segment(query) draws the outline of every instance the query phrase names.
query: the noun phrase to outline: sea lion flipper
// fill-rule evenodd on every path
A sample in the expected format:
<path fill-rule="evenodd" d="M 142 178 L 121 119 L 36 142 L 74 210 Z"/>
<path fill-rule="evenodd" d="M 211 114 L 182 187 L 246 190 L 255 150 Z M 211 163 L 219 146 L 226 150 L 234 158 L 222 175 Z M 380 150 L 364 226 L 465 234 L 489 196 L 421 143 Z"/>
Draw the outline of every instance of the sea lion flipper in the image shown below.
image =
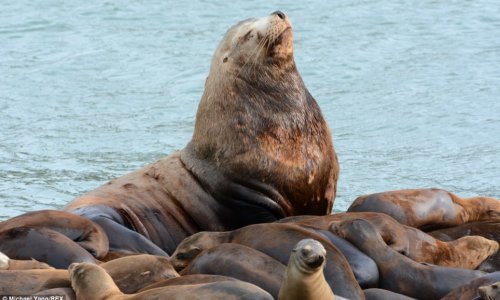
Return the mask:
<path fill-rule="evenodd" d="M 112 251 L 122 252 L 121 251 L 141 253 L 145 253 L 149 254 L 169 257 L 169 255 L 164 251 L 142 235 L 104 216 L 94 216 L 92 221 L 100 225 L 108 235 L 109 243 L 109 249 Z"/>

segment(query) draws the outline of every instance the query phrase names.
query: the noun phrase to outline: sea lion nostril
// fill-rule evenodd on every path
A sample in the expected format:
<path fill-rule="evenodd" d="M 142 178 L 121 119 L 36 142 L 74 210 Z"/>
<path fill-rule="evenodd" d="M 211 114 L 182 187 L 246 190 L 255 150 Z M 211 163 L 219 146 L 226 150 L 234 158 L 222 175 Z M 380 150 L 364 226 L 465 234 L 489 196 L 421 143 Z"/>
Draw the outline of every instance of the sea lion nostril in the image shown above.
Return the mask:
<path fill-rule="evenodd" d="M 308 265 L 313 268 L 315 268 L 319 267 L 323 264 L 324 260 L 324 257 L 322 256 L 316 256 L 313 261 L 308 262 Z"/>
<path fill-rule="evenodd" d="M 271 14 L 276 15 L 282 19 L 285 19 L 286 17 L 286 15 L 282 12 L 278 10 L 274 12 Z"/>

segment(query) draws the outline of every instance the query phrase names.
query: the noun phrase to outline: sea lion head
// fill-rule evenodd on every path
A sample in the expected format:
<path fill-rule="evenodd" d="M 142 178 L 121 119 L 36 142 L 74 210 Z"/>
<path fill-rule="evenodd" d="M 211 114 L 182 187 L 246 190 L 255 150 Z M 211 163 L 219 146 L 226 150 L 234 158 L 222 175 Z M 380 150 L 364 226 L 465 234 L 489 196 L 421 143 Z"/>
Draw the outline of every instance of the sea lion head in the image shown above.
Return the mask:
<path fill-rule="evenodd" d="M 170 262 L 177 272 L 183 269 L 203 251 L 214 247 L 222 243 L 226 242 L 227 233 L 221 232 L 199 232 L 189 237 L 185 238 L 177 247 L 175 251 L 170 258 Z"/>
<path fill-rule="evenodd" d="M 199 175 L 197 179 L 219 202 L 225 201 L 228 212 L 245 211 L 245 215 L 223 217 L 235 221 L 234 228 L 254 223 L 273 221 L 290 215 L 305 214 L 320 215 L 330 213 L 335 195 L 338 175 L 338 162 L 334 151 L 329 129 L 316 102 L 307 89 L 295 65 L 293 53 L 293 36 L 291 23 L 284 13 L 277 11 L 265 17 L 243 20 L 229 29 L 214 54 L 202 97 L 198 108 L 192 140 L 183 151 L 181 158 L 188 169 Z"/>
<path fill-rule="evenodd" d="M 292 254 L 290 259 L 291 263 L 295 264 L 296 268 L 301 272 L 306 274 L 315 273 L 323 268 L 326 256 L 326 251 L 322 244 L 316 240 L 310 239 L 305 239 L 300 241 L 299 241 L 292 251 Z"/>
<path fill-rule="evenodd" d="M 478 288 L 478 292 L 479 294 L 482 298 L 480 299 L 488 300 L 492 300 L 499 299 L 500 297 L 500 282 L 499 282 L 494 283 L 494 284 L 486 286 L 482 286 Z"/>
<path fill-rule="evenodd" d="M 100 299 L 99 296 L 111 294 L 122 294 L 109 274 L 101 267 L 92 263 L 83 263 L 72 263 L 68 268 L 72 288 L 75 292 L 78 298 L 87 299 L 95 297 Z"/>
<path fill-rule="evenodd" d="M 294 64 L 293 59 L 293 35 L 291 22 L 285 14 L 279 11 L 276 11 L 268 16 L 261 18 L 252 18 L 239 22 L 228 30 L 224 38 L 219 45 L 213 57 L 212 62 L 211 71 L 231 73 L 236 76 L 245 75 L 261 71 L 266 68 L 276 67 L 278 64 L 281 69 L 286 65 L 290 66 Z"/>

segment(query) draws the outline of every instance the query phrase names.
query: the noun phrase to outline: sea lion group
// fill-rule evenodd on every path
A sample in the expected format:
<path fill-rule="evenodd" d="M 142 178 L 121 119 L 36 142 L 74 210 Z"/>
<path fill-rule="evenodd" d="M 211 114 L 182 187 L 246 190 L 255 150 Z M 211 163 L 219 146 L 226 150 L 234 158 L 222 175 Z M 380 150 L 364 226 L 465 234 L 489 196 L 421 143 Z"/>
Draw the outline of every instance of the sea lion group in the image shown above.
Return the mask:
<path fill-rule="evenodd" d="M 358 197 L 345 213 L 331 214 L 336 192 L 339 166 L 329 129 L 316 102 L 305 86 L 294 62 L 292 24 L 284 13 L 277 11 L 263 18 L 244 20 L 229 29 L 215 52 L 198 109 L 193 136 L 185 148 L 141 169 L 116 179 L 72 201 L 61 211 L 47 210 L 27 213 L 0 223 L 0 295 L 65 295 L 67 299 L 427 299 L 453 299 L 454 295 L 477 297 L 495 297 L 499 279 L 500 201 L 489 197 L 462 198 L 441 189 L 423 189 L 392 191 Z"/>

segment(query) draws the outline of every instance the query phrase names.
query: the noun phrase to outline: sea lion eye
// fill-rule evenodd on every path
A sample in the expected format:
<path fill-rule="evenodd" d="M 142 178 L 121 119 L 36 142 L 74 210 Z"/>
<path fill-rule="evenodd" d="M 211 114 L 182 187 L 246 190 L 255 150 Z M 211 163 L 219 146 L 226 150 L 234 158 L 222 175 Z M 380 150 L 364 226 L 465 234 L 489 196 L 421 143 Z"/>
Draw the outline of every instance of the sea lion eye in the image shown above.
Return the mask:
<path fill-rule="evenodd" d="M 224 57 L 223 59 L 223 63 L 226 63 L 228 61 L 228 57 Z"/>

